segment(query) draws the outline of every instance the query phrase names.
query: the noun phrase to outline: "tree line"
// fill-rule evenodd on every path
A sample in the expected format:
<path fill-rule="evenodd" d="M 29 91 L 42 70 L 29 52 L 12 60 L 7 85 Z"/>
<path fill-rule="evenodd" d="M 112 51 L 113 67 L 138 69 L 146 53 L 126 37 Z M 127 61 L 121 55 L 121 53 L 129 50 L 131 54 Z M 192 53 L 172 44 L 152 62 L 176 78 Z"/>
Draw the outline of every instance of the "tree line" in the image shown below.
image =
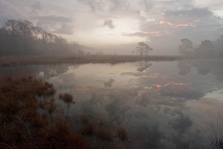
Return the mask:
<path fill-rule="evenodd" d="M 2 56 L 13 55 L 46 55 L 63 54 L 67 54 L 71 53 L 76 54 L 85 54 L 82 50 L 83 46 L 79 45 L 79 44 L 74 42 L 70 43 L 68 43 L 68 41 L 63 38 L 51 33 L 46 32 L 46 31 L 39 27 L 33 25 L 33 23 L 27 20 L 16 20 L 10 19 L 12 20 L 7 20 L 2 26 L 0 29 L 0 55 Z"/>
<path fill-rule="evenodd" d="M 195 46 L 192 41 L 186 38 L 182 39 L 181 41 L 181 45 L 179 47 L 179 53 L 184 56 L 189 57 L 207 58 L 212 58 L 223 57 L 223 35 L 221 35 L 220 38 L 214 41 L 207 40 L 201 41 L 201 43 L 199 45 Z"/>

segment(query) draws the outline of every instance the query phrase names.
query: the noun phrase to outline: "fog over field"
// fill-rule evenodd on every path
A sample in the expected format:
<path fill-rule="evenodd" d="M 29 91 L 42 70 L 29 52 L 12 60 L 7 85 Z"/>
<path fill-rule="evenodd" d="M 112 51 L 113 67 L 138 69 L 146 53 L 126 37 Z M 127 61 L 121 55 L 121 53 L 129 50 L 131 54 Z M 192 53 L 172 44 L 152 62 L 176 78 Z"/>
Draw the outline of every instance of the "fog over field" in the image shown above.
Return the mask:
<path fill-rule="evenodd" d="M 223 1 L 219 0 L 67 0 L 63 1 L 57 0 L 52 1 L 50 0 L 39 1 L 35 0 L 0 0 L 0 21 L 2 25 L 7 19 L 17 19 L 28 20 L 36 26 L 40 27 L 50 33 L 52 33 L 62 37 L 69 41 L 74 41 L 82 45 L 86 46 L 88 50 L 96 52 L 101 51 L 108 54 L 131 54 L 138 42 L 145 42 L 154 49 L 150 54 L 157 55 L 174 55 L 178 54 L 178 48 L 181 39 L 186 38 L 191 40 L 195 45 L 199 45 L 200 41 L 209 40 L 214 41 L 220 37 L 223 32 L 222 22 L 223 24 Z"/>
<path fill-rule="evenodd" d="M 223 42 L 223 0 L 0 0 L 0 149 L 130 149 L 223 149 Z"/>

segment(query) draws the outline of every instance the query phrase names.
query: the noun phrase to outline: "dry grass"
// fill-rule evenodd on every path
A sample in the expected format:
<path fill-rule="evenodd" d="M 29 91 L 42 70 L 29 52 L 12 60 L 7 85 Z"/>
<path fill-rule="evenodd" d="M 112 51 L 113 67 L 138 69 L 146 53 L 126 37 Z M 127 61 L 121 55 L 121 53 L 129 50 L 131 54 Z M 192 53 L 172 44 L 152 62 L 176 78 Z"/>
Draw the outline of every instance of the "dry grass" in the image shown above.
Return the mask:
<path fill-rule="evenodd" d="M 206 132 L 207 137 L 208 136 L 212 146 L 217 147 L 215 148 L 223 149 L 223 118 L 220 113 L 216 116 L 212 115 L 209 113 L 209 117 L 210 121 L 211 122 L 207 123 L 207 127 L 204 129 L 207 129 L 203 132 Z"/>
<path fill-rule="evenodd" d="M 75 55 L 73 56 L 23 56 L 17 57 L 13 56 L 7 57 L 0 57 L 0 64 L 1 66 L 18 65 L 40 64 L 54 64 L 69 63 L 73 64 L 73 63 L 77 64 L 90 63 L 109 63 L 113 64 L 127 62 L 134 62 L 143 60 L 152 61 L 170 61 L 183 59 L 183 57 L 179 56 L 148 56 L 128 55 L 105 55 L 101 56 L 97 55 L 85 55 L 81 56 Z"/>
<path fill-rule="evenodd" d="M 59 98 L 65 102 L 66 103 L 71 103 L 73 100 L 73 96 L 71 94 L 67 93 L 60 93 L 59 96 Z"/>
<path fill-rule="evenodd" d="M 110 129 L 102 128 L 101 127 L 98 129 L 97 136 L 97 137 L 101 139 L 101 140 L 108 141 L 112 141 L 113 136 L 111 130 Z"/>
<path fill-rule="evenodd" d="M 81 134 L 90 136 L 94 134 L 94 124 L 92 123 L 88 123 L 88 124 L 83 126 L 81 129 Z"/>
<path fill-rule="evenodd" d="M 117 132 L 118 138 L 122 141 L 126 141 L 127 139 L 128 138 L 126 129 L 122 127 L 118 127 L 120 128 L 117 128 Z"/>
<path fill-rule="evenodd" d="M 85 125 L 89 123 L 89 119 L 88 116 L 84 115 L 80 115 L 80 117 L 79 117 L 82 124 Z"/>
<path fill-rule="evenodd" d="M 87 148 L 87 143 L 86 139 L 82 136 L 71 132 L 66 122 L 61 120 L 55 115 L 53 120 L 48 117 L 56 110 L 56 105 L 52 97 L 56 93 L 52 85 L 32 77 L 26 77 L 12 78 L 6 77 L 8 78 L 1 79 L 0 90 L 0 148 Z"/>
<path fill-rule="evenodd" d="M 70 130 L 70 127 L 64 117 L 57 115 L 57 106 L 54 101 L 54 97 L 55 91 L 52 85 L 32 77 L 20 77 L 16 78 L 8 77 L 0 80 L 1 81 L 0 88 L 0 148 L 5 149 L 11 148 L 15 149 L 32 148 L 54 149 L 64 148 L 68 149 L 72 148 L 83 149 L 92 147 L 95 143 L 93 142 L 97 141 L 103 144 L 109 144 L 103 142 L 108 142 L 112 146 L 117 146 L 116 144 L 112 144 L 112 140 L 114 140 L 114 136 L 111 129 L 106 128 L 99 125 L 97 120 L 95 121 L 89 122 L 89 117 L 85 115 L 80 116 L 81 122 L 82 127 L 76 126 L 79 129 L 75 132 Z M 62 93 L 59 98 L 65 99 L 65 101 L 69 103 L 73 98 L 70 94 Z M 126 135 L 124 129 L 119 129 L 119 136 L 124 142 Z"/>

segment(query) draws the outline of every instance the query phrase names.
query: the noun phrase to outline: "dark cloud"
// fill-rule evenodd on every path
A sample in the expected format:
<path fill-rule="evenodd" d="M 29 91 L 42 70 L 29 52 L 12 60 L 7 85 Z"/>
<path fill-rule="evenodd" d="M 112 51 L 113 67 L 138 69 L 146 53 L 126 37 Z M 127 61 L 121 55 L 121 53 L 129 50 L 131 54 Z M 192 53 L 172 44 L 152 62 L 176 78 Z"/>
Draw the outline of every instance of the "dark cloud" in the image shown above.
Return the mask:
<path fill-rule="evenodd" d="M 210 15 L 212 15 L 212 11 L 211 13 L 207 8 L 195 8 L 194 6 L 194 8 L 183 10 L 168 11 L 164 14 L 166 15 L 177 16 L 181 16 L 181 17 L 185 16 L 189 17 L 189 16 L 194 18 L 195 17 L 200 17 L 198 18 L 204 17 Z"/>
<path fill-rule="evenodd" d="M 114 27 L 113 21 L 109 19 L 110 20 L 105 20 L 104 22 L 104 26 L 106 26 L 110 28 L 110 29 L 114 29 L 115 25 Z"/>

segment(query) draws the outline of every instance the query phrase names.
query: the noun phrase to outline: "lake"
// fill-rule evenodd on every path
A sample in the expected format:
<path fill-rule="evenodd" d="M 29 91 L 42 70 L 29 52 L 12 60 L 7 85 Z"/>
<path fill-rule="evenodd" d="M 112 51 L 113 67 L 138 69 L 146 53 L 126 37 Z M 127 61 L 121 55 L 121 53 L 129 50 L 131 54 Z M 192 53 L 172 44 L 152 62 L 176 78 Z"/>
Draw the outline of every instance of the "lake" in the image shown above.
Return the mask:
<path fill-rule="evenodd" d="M 114 125 L 123 126 L 128 130 L 129 136 L 129 141 L 127 145 L 130 148 L 179 148 L 183 146 L 191 146 L 195 148 L 203 146 L 209 148 L 210 142 L 210 138 L 215 135 L 223 135 L 222 129 L 223 121 L 221 114 L 223 113 L 223 68 L 223 60 L 204 60 L 196 61 L 194 60 L 166 62 L 155 62 L 141 61 L 133 63 L 122 63 L 113 65 L 109 64 L 93 64 L 71 65 L 67 64 L 55 65 L 31 65 L 11 67 L 0 67 L 1 76 L 18 74 L 23 75 L 32 75 L 52 83 L 58 92 L 66 92 L 71 93 L 74 97 L 75 104 L 72 104 L 69 108 L 69 116 L 84 114 L 92 115 Z M 61 104 L 62 109 L 66 106 Z"/>

